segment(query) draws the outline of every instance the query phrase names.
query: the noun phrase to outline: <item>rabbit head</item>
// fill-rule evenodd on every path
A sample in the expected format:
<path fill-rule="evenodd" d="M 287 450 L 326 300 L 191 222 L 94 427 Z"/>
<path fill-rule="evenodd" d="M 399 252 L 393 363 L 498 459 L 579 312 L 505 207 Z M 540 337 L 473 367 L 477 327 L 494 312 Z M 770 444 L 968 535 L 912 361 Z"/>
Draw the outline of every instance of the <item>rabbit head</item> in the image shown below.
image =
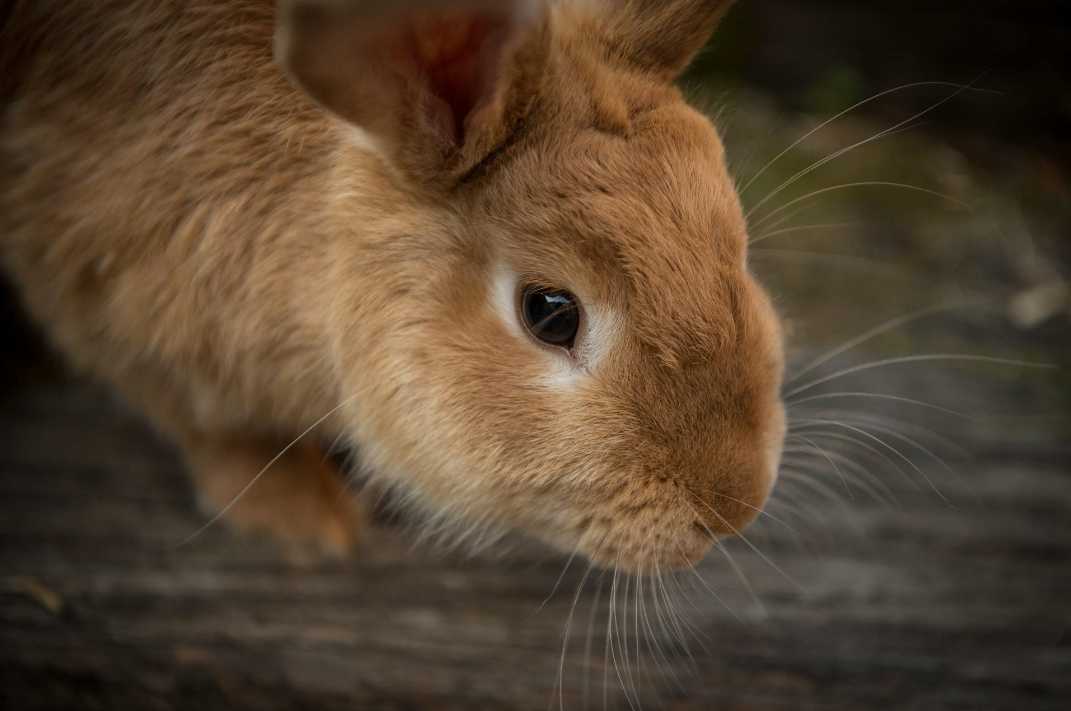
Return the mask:
<path fill-rule="evenodd" d="M 775 480 L 786 426 L 779 394 L 783 365 L 782 329 L 769 300 L 748 270 L 746 225 L 716 130 L 705 116 L 688 106 L 672 83 L 705 42 L 730 3 L 718 0 L 594 0 L 571 2 L 362 2 L 291 0 L 282 4 L 276 52 L 292 79 L 377 157 L 390 188 L 379 197 L 394 210 L 421 216 L 391 230 L 380 226 L 339 269 L 339 366 L 355 399 L 351 430 L 365 461 L 428 509 L 465 521 L 519 528 L 568 551 L 577 550 L 599 564 L 641 571 L 692 564 L 720 537 L 734 534 L 757 516 Z M 348 201 L 374 199 L 345 176 L 356 152 L 336 161 L 335 223 L 359 236 L 362 228 L 346 220 Z"/>

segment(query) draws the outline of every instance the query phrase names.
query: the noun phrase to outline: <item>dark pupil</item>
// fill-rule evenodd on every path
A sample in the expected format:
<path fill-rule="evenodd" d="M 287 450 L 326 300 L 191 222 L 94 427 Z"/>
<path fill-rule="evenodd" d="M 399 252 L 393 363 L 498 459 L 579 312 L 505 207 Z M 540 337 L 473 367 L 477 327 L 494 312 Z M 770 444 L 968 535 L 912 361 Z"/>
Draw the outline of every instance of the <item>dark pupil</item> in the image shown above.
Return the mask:
<path fill-rule="evenodd" d="M 526 325 L 535 337 L 548 344 L 569 348 L 573 346 L 578 331 L 580 315 L 575 297 L 566 291 L 531 288 L 524 292 L 523 301 L 523 311 Z"/>

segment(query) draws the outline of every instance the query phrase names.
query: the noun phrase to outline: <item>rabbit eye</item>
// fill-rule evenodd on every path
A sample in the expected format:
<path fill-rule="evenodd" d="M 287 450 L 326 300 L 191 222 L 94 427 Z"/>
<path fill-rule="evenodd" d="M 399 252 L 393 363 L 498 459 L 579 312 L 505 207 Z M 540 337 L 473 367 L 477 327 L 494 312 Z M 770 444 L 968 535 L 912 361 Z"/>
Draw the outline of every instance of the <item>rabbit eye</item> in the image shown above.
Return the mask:
<path fill-rule="evenodd" d="M 574 295 L 566 291 L 530 286 L 523 290 L 521 298 L 521 310 L 525 326 L 535 338 L 549 345 L 569 349 L 573 347 L 579 330 L 580 320 L 580 304 Z"/>

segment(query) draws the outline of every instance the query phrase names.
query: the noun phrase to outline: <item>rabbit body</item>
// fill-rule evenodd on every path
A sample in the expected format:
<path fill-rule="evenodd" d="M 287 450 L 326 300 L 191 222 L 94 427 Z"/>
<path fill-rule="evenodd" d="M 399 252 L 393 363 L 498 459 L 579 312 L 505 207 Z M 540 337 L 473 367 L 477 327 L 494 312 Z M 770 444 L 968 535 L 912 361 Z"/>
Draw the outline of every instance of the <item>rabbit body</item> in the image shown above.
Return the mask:
<path fill-rule="evenodd" d="M 240 524 L 344 553 L 356 541 L 360 516 L 335 471 L 306 442 L 343 439 L 357 446 L 363 466 L 421 508 L 478 527 L 516 527 L 605 564 L 635 568 L 692 563 L 716 536 L 734 532 L 755 516 L 773 483 L 785 427 L 778 391 L 783 358 L 778 318 L 746 268 L 746 230 L 717 136 L 706 118 L 688 108 L 670 82 L 710 32 L 727 2 L 678 2 L 669 10 L 644 2 L 508 3 L 383 3 L 227 1 L 71 0 L 15 3 L 3 23 L 5 80 L 0 131 L 0 257 L 31 313 L 72 364 L 110 383 L 182 448 L 206 506 Z M 569 289 L 584 307 L 582 334 L 569 353 L 540 344 L 516 315 L 516 293 L 530 282 Z"/>

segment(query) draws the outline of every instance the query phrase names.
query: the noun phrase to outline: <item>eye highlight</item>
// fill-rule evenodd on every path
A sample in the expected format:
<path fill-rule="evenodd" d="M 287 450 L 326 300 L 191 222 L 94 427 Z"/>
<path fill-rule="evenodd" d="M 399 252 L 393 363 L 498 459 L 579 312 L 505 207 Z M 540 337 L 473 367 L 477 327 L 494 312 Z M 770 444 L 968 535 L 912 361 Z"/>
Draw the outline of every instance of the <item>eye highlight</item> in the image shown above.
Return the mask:
<path fill-rule="evenodd" d="M 548 345 L 571 350 L 574 346 L 579 331 L 581 315 L 578 299 L 568 291 L 535 286 L 527 286 L 522 289 L 520 297 L 520 310 L 523 323 L 534 338 Z"/>

